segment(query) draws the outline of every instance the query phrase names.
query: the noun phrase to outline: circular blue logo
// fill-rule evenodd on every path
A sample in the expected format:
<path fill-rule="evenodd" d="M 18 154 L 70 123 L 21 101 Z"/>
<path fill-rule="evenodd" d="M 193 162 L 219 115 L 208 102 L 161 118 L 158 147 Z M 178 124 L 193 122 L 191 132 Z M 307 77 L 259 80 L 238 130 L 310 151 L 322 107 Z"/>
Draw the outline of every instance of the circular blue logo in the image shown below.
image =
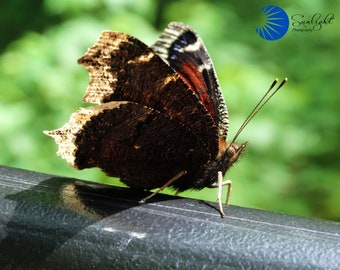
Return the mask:
<path fill-rule="evenodd" d="M 289 21 L 287 13 L 281 8 L 276 6 L 264 6 L 259 12 L 263 17 L 263 23 L 259 26 L 256 27 L 256 32 L 261 38 L 272 41 L 277 40 L 281 38 L 285 35 L 288 30 L 289 25 Z"/>

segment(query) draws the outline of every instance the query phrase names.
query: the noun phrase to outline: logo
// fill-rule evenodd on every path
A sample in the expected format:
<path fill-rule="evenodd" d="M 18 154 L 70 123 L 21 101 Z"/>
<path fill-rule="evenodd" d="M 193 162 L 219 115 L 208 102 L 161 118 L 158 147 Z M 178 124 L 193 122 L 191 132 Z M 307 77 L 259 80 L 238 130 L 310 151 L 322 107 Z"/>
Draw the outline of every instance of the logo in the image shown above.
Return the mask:
<path fill-rule="evenodd" d="M 335 17 L 334 13 L 329 13 L 325 15 L 323 15 L 320 13 L 316 13 L 311 16 L 307 17 L 303 14 L 295 14 L 291 16 L 292 24 L 292 31 L 295 31 L 303 33 L 303 32 L 307 32 L 320 31 L 324 26 L 329 25 L 334 21 Z"/>
<path fill-rule="evenodd" d="M 259 26 L 256 27 L 256 33 L 262 38 L 266 40 L 272 41 L 277 40 L 281 38 L 285 35 L 288 30 L 289 26 L 289 19 L 287 13 L 281 8 L 277 6 L 264 6 L 259 12 L 263 17 L 263 23 Z"/>
<path fill-rule="evenodd" d="M 269 5 L 271 6 L 265 6 L 257 12 L 262 16 L 262 21 L 256 27 L 256 33 L 262 38 L 266 40 L 271 41 L 277 40 L 283 37 L 287 32 L 290 24 L 292 32 L 305 33 L 317 32 L 333 23 L 335 19 L 335 13 L 328 13 L 322 14 L 318 12 L 307 15 L 301 13 L 297 13 L 292 15 L 288 18 L 287 14 L 281 7 L 275 6 Z"/>

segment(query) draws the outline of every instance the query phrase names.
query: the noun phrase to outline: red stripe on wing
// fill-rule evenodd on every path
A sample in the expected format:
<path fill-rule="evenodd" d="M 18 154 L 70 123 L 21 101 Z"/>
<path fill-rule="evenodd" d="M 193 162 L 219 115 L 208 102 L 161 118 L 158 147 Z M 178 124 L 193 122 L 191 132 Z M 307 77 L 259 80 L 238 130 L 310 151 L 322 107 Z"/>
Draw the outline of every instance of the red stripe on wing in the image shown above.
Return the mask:
<path fill-rule="evenodd" d="M 214 120 L 215 118 L 215 114 L 214 105 L 212 100 L 208 93 L 206 84 L 205 83 L 202 72 L 198 71 L 197 66 L 196 67 L 193 63 L 187 62 L 183 62 L 180 69 L 178 70 L 178 74 L 179 74 L 181 78 L 198 97 L 208 111 Z"/>

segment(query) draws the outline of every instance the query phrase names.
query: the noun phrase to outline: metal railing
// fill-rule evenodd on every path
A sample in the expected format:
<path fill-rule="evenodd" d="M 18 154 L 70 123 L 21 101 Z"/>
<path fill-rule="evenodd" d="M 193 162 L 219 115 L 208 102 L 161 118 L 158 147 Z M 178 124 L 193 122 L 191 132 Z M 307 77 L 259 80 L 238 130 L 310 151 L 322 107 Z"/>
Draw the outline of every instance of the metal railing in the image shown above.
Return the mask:
<path fill-rule="evenodd" d="M 155 196 L 149 203 L 140 205 L 138 201 L 148 193 L 137 193 L 133 189 L 102 186 L 93 186 L 88 182 L 6 167 L 0 167 L 0 269 L 340 269 L 340 223 L 292 216 L 233 206 L 229 206 L 226 211 L 227 217 L 222 219 L 214 209 L 215 204 L 165 195 Z"/>

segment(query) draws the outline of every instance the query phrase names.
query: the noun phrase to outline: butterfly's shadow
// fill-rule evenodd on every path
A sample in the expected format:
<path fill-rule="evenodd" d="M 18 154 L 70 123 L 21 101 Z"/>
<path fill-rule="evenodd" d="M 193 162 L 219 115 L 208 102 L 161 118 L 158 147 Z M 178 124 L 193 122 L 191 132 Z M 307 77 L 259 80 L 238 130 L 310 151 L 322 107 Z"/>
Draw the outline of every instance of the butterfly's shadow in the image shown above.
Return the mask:
<path fill-rule="evenodd" d="M 146 205 L 150 203 L 155 203 L 162 202 L 170 200 L 181 199 L 181 197 L 162 194 L 158 194 L 150 199 L 144 203 L 140 203 L 143 199 L 151 194 L 151 192 L 146 190 L 123 187 L 112 186 L 100 184 L 96 184 L 83 181 L 77 181 L 73 184 L 77 191 L 77 198 L 81 201 L 83 205 L 89 211 L 94 213 L 99 214 L 103 217 L 110 216 L 118 212 L 142 205 Z"/>
<path fill-rule="evenodd" d="M 102 229 L 103 223 L 108 223 L 114 227 L 115 222 L 119 222 L 120 217 L 116 214 L 140 205 L 139 200 L 150 194 L 150 192 L 125 188 L 103 185 L 74 179 L 59 177 L 49 177 L 32 186 L 25 188 L 25 183 L 21 184 L 22 188 L 18 192 L 5 195 L 5 200 L 11 210 L 11 215 L 4 226 L 5 236 L 0 242 L 0 253 L 8 259 L 17 258 L 19 251 L 25 251 L 25 256 L 22 256 L 25 263 L 40 263 L 74 237 L 85 232 L 89 226 L 95 226 L 98 230 Z M 151 203 L 179 198 L 160 194 L 151 199 Z M 41 248 L 37 247 L 37 243 L 44 243 Z"/>

